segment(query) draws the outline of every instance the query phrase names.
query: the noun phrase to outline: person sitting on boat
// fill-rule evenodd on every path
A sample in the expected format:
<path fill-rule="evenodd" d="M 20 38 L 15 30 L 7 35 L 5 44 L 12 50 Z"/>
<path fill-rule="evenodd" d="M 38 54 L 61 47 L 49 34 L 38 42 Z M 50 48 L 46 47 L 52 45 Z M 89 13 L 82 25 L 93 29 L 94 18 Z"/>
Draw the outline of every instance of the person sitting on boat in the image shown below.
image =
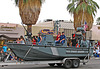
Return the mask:
<path fill-rule="evenodd" d="M 60 39 L 61 33 L 59 31 L 58 34 L 56 38 L 55 43 L 57 43 L 58 41 L 58 44 Z"/>
<path fill-rule="evenodd" d="M 35 45 L 36 45 L 36 40 L 34 36 L 32 40 L 33 41 L 32 44 Z"/>
<path fill-rule="evenodd" d="M 60 43 L 64 44 L 65 43 L 65 39 L 66 37 L 63 31 L 62 34 L 60 37 Z"/>
<path fill-rule="evenodd" d="M 20 39 L 19 38 L 15 41 L 19 44 L 20 43 Z"/>
<path fill-rule="evenodd" d="M 20 42 L 21 44 L 25 44 L 25 40 L 24 40 L 23 36 L 20 36 Z"/>
<path fill-rule="evenodd" d="M 64 32 L 62 32 L 62 35 L 57 39 L 59 40 L 55 42 L 58 43 L 64 44 L 65 42 L 66 35 L 65 37 Z"/>
<path fill-rule="evenodd" d="M 35 37 L 38 43 L 38 45 L 41 45 L 42 38 L 40 34 L 41 33 L 38 33 L 38 37 L 37 38 Z"/>
<path fill-rule="evenodd" d="M 76 47 L 77 41 L 75 37 L 75 35 L 74 33 L 72 40 L 71 41 L 71 45 L 72 47 Z"/>

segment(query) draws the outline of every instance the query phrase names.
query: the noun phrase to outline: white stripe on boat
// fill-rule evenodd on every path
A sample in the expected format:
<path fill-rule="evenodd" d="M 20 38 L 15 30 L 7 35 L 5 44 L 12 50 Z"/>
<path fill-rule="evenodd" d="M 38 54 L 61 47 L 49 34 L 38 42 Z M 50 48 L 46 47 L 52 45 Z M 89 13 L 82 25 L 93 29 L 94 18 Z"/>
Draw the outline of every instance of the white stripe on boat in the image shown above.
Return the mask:
<path fill-rule="evenodd" d="M 55 55 L 59 55 L 57 49 L 58 48 L 52 47 L 51 46 L 51 50 L 54 56 Z"/>

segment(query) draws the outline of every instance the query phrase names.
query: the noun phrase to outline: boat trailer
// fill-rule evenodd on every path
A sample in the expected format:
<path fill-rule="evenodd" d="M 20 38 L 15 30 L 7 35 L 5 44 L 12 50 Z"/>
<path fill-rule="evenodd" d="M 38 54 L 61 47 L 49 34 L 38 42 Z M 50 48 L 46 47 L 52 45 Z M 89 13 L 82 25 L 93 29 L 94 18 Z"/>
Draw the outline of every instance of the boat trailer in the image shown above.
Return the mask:
<path fill-rule="evenodd" d="M 4 62 L 2 61 L 0 62 L 0 66 L 5 67 L 3 66 L 14 65 L 36 65 L 43 64 L 47 64 L 51 66 L 54 66 L 56 64 L 58 66 L 64 66 L 65 68 L 69 68 L 73 67 L 74 68 L 78 68 L 81 62 L 82 63 L 83 63 L 84 66 L 89 60 L 89 53 L 83 60 L 81 60 L 78 58 L 65 58 L 62 60 L 57 60 L 43 61 L 22 61 L 12 60 L 8 60 L 8 59 L 11 54 L 11 52 L 10 52 Z M 86 59 L 87 57 L 88 59 Z"/>

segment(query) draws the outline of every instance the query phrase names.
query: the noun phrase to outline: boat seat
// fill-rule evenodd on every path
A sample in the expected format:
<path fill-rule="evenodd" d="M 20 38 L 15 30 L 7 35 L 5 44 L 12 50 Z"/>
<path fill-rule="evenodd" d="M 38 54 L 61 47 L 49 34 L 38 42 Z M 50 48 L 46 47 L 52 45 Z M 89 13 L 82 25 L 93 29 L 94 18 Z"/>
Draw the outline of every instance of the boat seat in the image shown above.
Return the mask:
<path fill-rule="evenodd" d="M 50 45 L 55 46 L 55 42 L 53 36 L 54 35 L 46 35 L 46 40 L 45 38 L 46 44 L 48 47 L 49 45 L 52 46 Z"/>
<path fill-rule="evenodd" d="M 55 44 L 54 40 L 53 35 L 46 35 L 41 38 L 43 38 L 42 45 L 51 46 L 55 46 Z"/>
<path fill-rule="evenodd" d="M 87 40 L 85 41 L 81 40 L 81 45 L 80 43 L 81 47 L 88 47 L 89 45 L 89 41 Z"/>

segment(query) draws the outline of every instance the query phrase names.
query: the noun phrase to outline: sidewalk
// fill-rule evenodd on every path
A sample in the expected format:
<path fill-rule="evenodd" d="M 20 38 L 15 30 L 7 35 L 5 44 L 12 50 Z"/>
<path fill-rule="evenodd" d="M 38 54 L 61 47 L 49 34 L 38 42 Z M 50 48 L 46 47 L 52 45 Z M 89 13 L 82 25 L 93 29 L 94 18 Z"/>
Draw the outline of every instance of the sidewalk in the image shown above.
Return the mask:
<path fill-rule="evenodd" d="M 92 57 L 89 59 L 100 59 L 100 57 Z"/>

